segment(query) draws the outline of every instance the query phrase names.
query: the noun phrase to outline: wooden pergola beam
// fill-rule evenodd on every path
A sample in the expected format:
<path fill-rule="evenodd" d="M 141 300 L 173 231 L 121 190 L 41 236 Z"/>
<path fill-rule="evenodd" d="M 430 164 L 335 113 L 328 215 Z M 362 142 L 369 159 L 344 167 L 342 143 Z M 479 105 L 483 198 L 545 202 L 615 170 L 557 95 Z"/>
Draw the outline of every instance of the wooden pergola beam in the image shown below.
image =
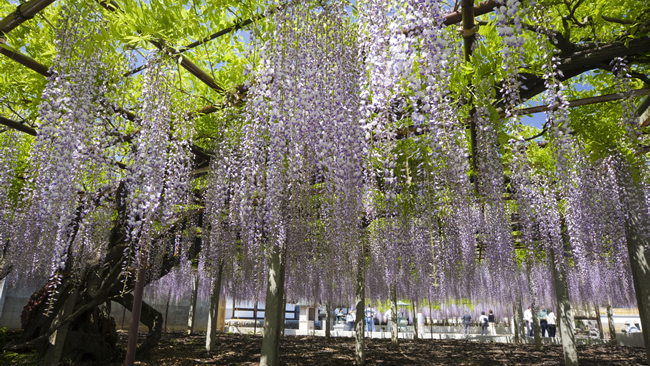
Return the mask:
<path fill-rule="evenodd" d="M 25 55 L 19 54 L 21 56 L 18 59 L 10 56 L 13 60 L 20 63 L 29 68 L 46 76 L 50 75 L 45 70 L 49 70 L 45 66 Z M 37 131 L 29 127 L 14 121 L 2 117 L 0 120 L 0 124 L 10 127 L 35 136 Z M 195 155 L 207 161 L 209 161 L 211 157 L 205 150 L 196 145 L 192 145 L 191 150 Z M 135 121 L 137 117 L 135 113 L 124 109 L 120 107 L 112 107 L 117 111 L 123 114 L 125 117 L 131 121 Z M 218 109 L 212 105 L 198 110 L 196 113 L 206 114 L 215 112 Z M 5 54 L 2 50 L 5 50 L 0 43 L 0 53 Z M 123 140 L 129 142 L 132 138 L 127 138 Z M 25 62 L 19 62 L 19 60 L 23 61 Z"/>
<path fill-rule="evenodd" d="M 26 67 L 44 76 L 49 76 L 49 72 L 48 68 L 38 62 L 30 57 L 23 54 L 6 45 L 4 39 L 0 38 L 0 54 L 1 54 Z"/>
<path fill-rule="evenodd" d="M 0 35 L 3 33 L 7 33 L 14 29 L 25 21 L 30 19 L 55 1 L 56 0 L 31 0 L 27 2 L 19 5 L 16 10 L 9 14 L 3 19 L 0 22 Z"/>
<path fill-rule="evenodd" d="M 473 8 L 472 13 L 472 17 L 483 15 L 492 12 L 497 5 L 495 0 L 490 0 L 485 2 L 481 3 Z M 447 26 L 459 23 L 463 20 L 463 11 L 469 13 L 470 9 L 461 8 L 461 10 L 447 14 L 445 17 L 444 25 L 448 25 Z M 471 2 L 473 6 L 473 1 L 471 1 Z"/>
<path fill-rule="evenodd" d="M 210 75 L 186 57 L 178 55 L 175 57 L 182 57 L 181 62 L 181 66 L 187 70 L 191 74 L 212 89 L 221 94 L 225 93 L 225 89 L 220 86 Z M 113 1 L 108 2 L 106 1 L 100 1 L 99 3 L 102 7 L 111 12 L 118 11 L 122 11 L 118 4 Z M 152 41 L 149 42 L 159 49 L 167 51 L 171 53 L 177 53 L 177 51 L 169 48 L 159 41 Z"/>
<path fill-rule="evenodd" d="M 569 108 L 580 106 L 601 103 L 623 99 L 630 96 L 635 97 L 647 95 L 650 95 L 650 88 L 644 88 L 630 91 L 629 95 L 617 93 L 598 96 L 569 101 Z M 557 109 L 557 105 L 550 105 L 546 104 L 546 105 L 531 107 L 513 111 L 513 114 L 518 115 L 525 115 L 539 113 Z M 500 116 L 505 118 L 505 113 L 501 111 Z M 644 128 L 646 124 L 640 126 Z"/>
<path fill-rule="evenodd" d="M 223 29 L 209 36 L 205 37 L 200 40 L 191 43 L 183 47 L 176 52 L 183 53 L 191 49 L 199 46 L 222 36 L 232 32 L 240 29 L 257 21 L 275 13 L 296 2 L 295 0 L 272 8 L 262 13 L 260 13 L 250 18 L 234 24 L 231 26 Z"/>
<path fill-rule="evenodd" d="M 35 136 L 37 135 L 37 131 L 35 129 L 16 121 L 0 116 L 0 124 L 13 129 L 30 135 Z"/>

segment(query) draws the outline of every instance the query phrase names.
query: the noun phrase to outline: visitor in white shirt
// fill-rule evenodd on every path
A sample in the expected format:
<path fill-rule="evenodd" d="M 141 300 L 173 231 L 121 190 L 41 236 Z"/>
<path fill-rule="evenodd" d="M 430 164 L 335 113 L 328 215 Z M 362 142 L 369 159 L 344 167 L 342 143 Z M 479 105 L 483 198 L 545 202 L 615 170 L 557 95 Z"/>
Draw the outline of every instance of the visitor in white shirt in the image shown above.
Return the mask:
<path fill-rule="evenodd" d="M 532 311 L 530 305 L 524 312 L 524 319 L 526 323 L 527 335 L 530 337 L 534 336 L 533 335 L 533 324 Z"/>
<path fill-rule="evenodd" d="M 551 309 L 549 309 L 547 314 L 547 318 L 548 328 L 549 337 L 555 337 L 556 335 L 556 317 L 554 313 Z"/>

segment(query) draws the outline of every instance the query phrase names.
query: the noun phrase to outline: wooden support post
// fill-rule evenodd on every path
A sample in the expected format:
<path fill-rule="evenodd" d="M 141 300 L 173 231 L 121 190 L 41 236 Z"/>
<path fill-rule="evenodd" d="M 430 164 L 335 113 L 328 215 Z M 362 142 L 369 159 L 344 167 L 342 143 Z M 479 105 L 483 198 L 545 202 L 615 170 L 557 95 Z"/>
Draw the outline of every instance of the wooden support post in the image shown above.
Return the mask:
<path fill-rule="evenodd" d="M 134 366 L 137 344 L 138 331 L 140 320 L 140 315 L 142 307 L 143 293 L 145 282 L 146 268 L 146 264 L 143 259 L 139 266 L 134 293 L 134 297 L 130 322 L 126 356 L 124 366 Z"/>
<path fill-rule="evenodd" d="M 472 51 L 472 46 L 475 40 L 475 33 L 474 4 L 474 0 L 461 0 L 464 49 L 465 61 L 470 62 Z M 472 169 L 474 173 L 473 179 L 475 194 L 479 194 L 478 170 L 477 161 L 478 157 L 477 140 L 477 133 L 474 115 L 476 111 L 474 107 L 470 112 L 470 124 L 471 156 Z M 468 99 L 471 101 L 471 95 Z"/>

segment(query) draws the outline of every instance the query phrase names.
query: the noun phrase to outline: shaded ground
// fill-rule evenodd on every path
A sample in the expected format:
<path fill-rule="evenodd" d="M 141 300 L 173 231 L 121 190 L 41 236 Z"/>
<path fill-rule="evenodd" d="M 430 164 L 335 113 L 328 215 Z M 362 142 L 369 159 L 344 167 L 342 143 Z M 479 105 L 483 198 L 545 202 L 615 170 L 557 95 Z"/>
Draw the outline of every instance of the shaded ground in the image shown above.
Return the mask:
<path fill-rule="evenodd" d="M 536 352 L 533 345 L 516 345 L 496 343 L 482 343 L 459 340 L 401 340 L 399 349 L 389 349 L 390 339 L 367 339 L 367 365 L 545 365 L 563 365 L 561 345 L 545 345 L 543 352 Z M 208 353 L 204 348 L 206 334 L 188 336 L 183 332 L 170 332 L 163 335 L 160 343 L 147 357 L 135 364 L 150 366 L 190 366 L 211 364 L 218 365 L 258 365 L 262 339 L 260 335 L 218 334 L 217 351 Z M 281 364 L 289 366 L 308 365 L 353 365 L 354 342 L 352 338 L 332 338 L 301 336 L 288 336 L 281 342 Z M 616 347 L 599 345 L 578 346 L 581 366 L 594 365 L 602 366 L 611 365 L 616 366 L 647 365 L 644 348 Z M 39 364 L 36 354 L 22 354 L 5 352 L 0 354 L 0 365 L 15 365 L 34 366 Z M 0 345 L 14 339 L 18 333 L 0 329 Z M 96 366 L 95 362 L 76 363 L 66 360 L 61 365 Z M 127 332 L 120 332 L 120 346 L 126 347 Z M 122 361 L 105 364 L 107 366 L 121 366 Z M 141 333 L 139 339 L 143 341 L 147 333 Z"/>
<path fill-rule="evenodd" d="M 389 350 L 390 339 L 367 339 L 367 348 L 366 357 L 369 365 L 543 365 L 563 365 L 561 345 L 546 345 L 541 353 L 534 350 L 534 345 L 517 345 L 494 343 L 482 343 L 457 340 L 401 340 L 399 350 Z M 209 353 L 204 350 L 205 334 L 186 336 L 183 332 L 164 334 L 160 344 L 151 354 L 138 364 L 150 366 L 176 366 L 213 364 L 218 365 L 258 365 L 260 356 L 261 336 L 233 334 L 222 334 L 218 336 L 218 351 Z M 353 365 L 354 345 L 352 338 L 332 338 L 301 336 L 287 336 L 281 344 L 281 365 Z M 614 365 L 618 366 L 631 365 L 647 365 L 643 348 L 617 347 L 598 345 L 593 346 L 579 346 L 580 365 Z M 121 333 L 121 343 L 126 341 L 126 333 Z M 119 366 L 122 362 L 115 362 L 109 366 Z"/>

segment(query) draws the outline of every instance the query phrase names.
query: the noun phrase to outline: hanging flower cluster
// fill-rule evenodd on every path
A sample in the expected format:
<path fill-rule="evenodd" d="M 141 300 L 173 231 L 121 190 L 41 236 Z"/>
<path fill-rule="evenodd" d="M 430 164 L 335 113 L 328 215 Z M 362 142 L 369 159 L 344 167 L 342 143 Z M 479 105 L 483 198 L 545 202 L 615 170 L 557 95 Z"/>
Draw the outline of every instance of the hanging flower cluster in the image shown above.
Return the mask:
<path fill-rule="evenodd" d="M 183 211 L 190 202 L 189 198 L 190 180 L 192 161 L 189 147 L 191 135 L 187 118 L 173 114 L 171 110 L 173 84 L 175 80 L 176 70 L 172 58 L 162 52 L 153 52 L 148 57 L 142 92 L 142 102 L 136 125 L 136 133 L 133 143 L 133 153 L 126 177 L 126 188 L 128 192 L 128 238 L 130 245 L 125 248 L 125 273 L 145 263 L 160 265 L 164 252 L 164 240 L 157 240 L 177 213 Z"/>
<path fill-rule="evenodd" d="M 60 271 L 83 266 L 84 259 L 97 259 L 106 240 L 96 240 L 94 228 L 97 223 L 103 225 L 110 216 L 95 211 L 107 194 L 113 189 L 115 181 L 112 175 L 105 173 L 115 169 L 112 156 L 107 153 L 110 139 L 102 122 L 106 114 L 113 114 L 109 108 L 112 89 L 107 84 L 113 73 L 104 61 L 106 56 L 105 51 L 99 47 L 90 49 L 86 52 L 79 52 L 79 45 L 93 44 L 101 23 L 101 16 L 92 5 L 83 19 L 79 9 L 63 5 L 57 29 L 56 47 L 57 51 L 42 98 L 39 132 L 34 142 L 21 205 L 16 216 L 9 251 L 21 273 L 40 273 L 49 264 L 48 272 L 56 286 Z"/>
<path fill-rule="evenodd" d="M 53 282 L 60 283 L 63 270 L 82 273 L 88 263 L 104 256 L 113 210 L 102 204 L 124 178 L 128 217 L 124 267 L 125 279 L 146 264 L 159 273 L 165 253 L 189 253 L 199 234 L 202 246 L 197 267 L 214 282 L 218 276 L 235 298 L 264 300 L 269 256 L 281 252 L 286 271 L 287 300 L 307 299 L 324 302 L 345 302 L 353 292 L 359 269 L 366 270 L 366 285 L 371 299 L 387 299 L 392 287 L 401 296 L 435 305 L 438 316 L 457 316 L 469 304 L 484 304 L 509 315 L 516 299 L 553 305 L 555 271 L 559 270 L 567 281 L 574 302 L 613 301 L 633 303 L 626 233 L 631 216 L 646 230 L 650 224 L 646 197 L 626 161 L 620 158 L 589 160 L 570 133 L 568 107 L 558 59 L 544 42 L 537 43 L 549 55 L 542 60 L 547 101 L 551 106 L 547 121 L 553 145 L 555 174 L 542 174 L 534 169 L 522 138 L 512 139 L 510 151 L 501 150 L 488 79 L 474 80 L 476 139 L 476 193 L 469 177 L 467 124 L 458 115 L 451 83 L 452 69 L 462 63 L 459 42 L 444 25 L 444 3 L 437 0 L 360 0 L 358 25 L 349 21 L 344 1 L 301 2 L 273 15 L 270 33 L 254 36 L 258 47 L 244 109 L 228 108 L 219 117 L 228 122 L 216 141 L 209 169 L 202 220 L 182 218 L 183 233 L 164 235 L 191 206 L 191 132 L 189 117 L 173 111 L 176 64 L 168 54 L 153 51 L 147 58 L 141 98 L 130 151 L 116 154 L 113 137 L 102 123 L 105 114 L 115 116 L 108 80 L 114 71 L 105 66 L 102 48 L 76 53 L 81 44 L 90 44 L 98 30 L 69 7 L 63 10 L 56 57 L 40 111 L 41 122 L 14 230 L 7 215 L 0 216 L 0 238 L 13 265 L 47 268 Z M 520 1 L 499 1 L 496 16 L 497 30 L 503 39 L 505 79 L 502 87 L 509 134 L 520 133 L 515 110 L 520 104 L 518 70 L 522 62 L 523 44 Z M 193 253 L 149 290 L 149 297 L 180 300 L 189 289 L 187 280 L 196 266 Z M 19 153 L 16 135 L 2 138 L 0 201 L 7 202 Z M 639 139 L 632 99 L 623 100 L 623 124 L 634 145 Z M 613 63 L 621 94 L 630 89 L 624 60 Z M 115 171 L 115 158 L 127 161 L 125 173 Z M 210 281 L 202 281 L 201 295 L 207 299 L 211 290 Z M 504 169 L 504 152 L 513 158 Z M 19 252 L 29 261 L 17 262 Z"/>

